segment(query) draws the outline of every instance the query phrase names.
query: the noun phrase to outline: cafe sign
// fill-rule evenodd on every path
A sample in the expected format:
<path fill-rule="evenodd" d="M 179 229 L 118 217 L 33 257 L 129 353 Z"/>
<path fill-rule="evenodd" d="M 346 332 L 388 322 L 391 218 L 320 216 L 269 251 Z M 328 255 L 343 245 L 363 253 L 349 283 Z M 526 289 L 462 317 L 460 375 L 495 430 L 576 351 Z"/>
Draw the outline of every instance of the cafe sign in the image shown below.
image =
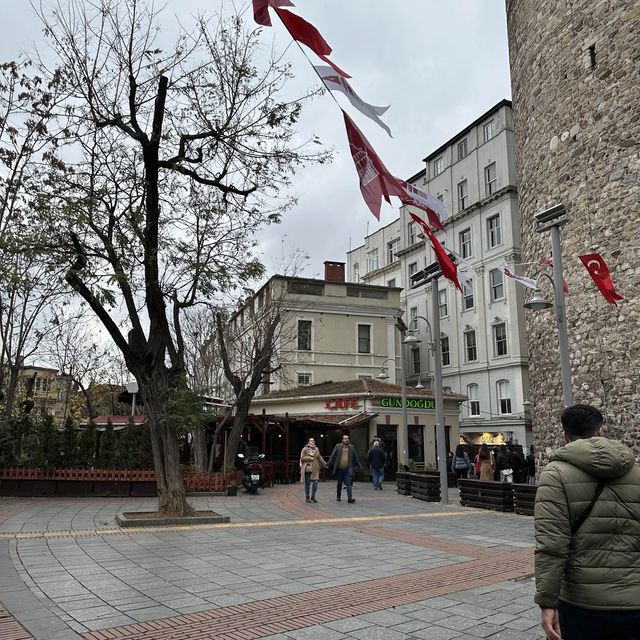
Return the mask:
<path fill-rule="evenodd" d="M 357 398 L 353 397 L 346 398 L 327 398 L 325 401 L 325 409 L 330 410 L 341 410 L 358 409 L 359 407 Z"/>
<path fill-rule="evenodd" d="M 408 409 L 435 409 L 435 399 L 407 399 L 406 405 Z M 380 406 L 384 408 L 402 408 L 402 399 L 393 397 L 384 397 L 380 399 Z"/>

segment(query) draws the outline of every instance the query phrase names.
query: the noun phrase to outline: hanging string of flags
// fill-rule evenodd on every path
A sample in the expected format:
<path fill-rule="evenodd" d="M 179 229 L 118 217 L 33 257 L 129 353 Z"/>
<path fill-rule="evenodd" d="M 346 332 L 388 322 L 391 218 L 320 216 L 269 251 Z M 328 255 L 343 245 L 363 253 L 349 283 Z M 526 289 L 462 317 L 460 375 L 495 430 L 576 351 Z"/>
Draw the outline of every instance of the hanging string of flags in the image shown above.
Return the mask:
<path fill-rule="evenodd" d="M 421 227 L 432 246 L 444 277 L 451 281 L 461 292 L 472 285 L 466 274 L 475 272 L 471 264 L 452 250 L 444 248 L 433 233 L 432 228 L 444 231 L 443 221 L 447 218 L 447 212 L 443 202 L 426 192 L 392 175 L 383 163 L 369 142 L 345 111 L 341 109 L 351 154 L 358 175 L 361 193 L 371 213 L 379 220 L 382 200 L 391 204 L 390 197 L 395 196 L 404 204 L 419 209 L 421 213 L 410 212 L 411 218 Z M 316 27 L 295 13 L 283 8 L 296 6 L 290 0 L 252 0 L 255 23 L 264 26 L 272 26 L 269 8 L 274 10 L 291 36 L 297 43 L 305 45 L 329 66 L 311 65 L 329 92 L 341 92 L 358 111 L 375 122 L 392 137 L 390 128 L 380 118 L 390 108 L 371 105 L 358 96 L 347 80 L 352 78 L 328 57 L 333 51 Z M 607 266 L 601 255 L 595 253 L 578 256 L 607 302 L 615 304 L 624 298 L 616 292 Z M 538 280 L 515 274 L 507 263 L 500 269 L 504 275 L 529 288 L 538 289 Z M 541 261 L 541 266 L 553 266 L 552 260 Z M 564 293 L 568 294 L 568 284 L 563 280 Z"/>

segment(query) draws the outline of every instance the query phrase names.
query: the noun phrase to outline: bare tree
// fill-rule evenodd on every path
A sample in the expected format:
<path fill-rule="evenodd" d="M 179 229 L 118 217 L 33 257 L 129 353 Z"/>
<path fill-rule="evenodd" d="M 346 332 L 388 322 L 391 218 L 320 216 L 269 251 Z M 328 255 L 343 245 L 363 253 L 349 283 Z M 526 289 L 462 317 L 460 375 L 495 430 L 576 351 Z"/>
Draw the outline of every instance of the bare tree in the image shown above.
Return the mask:
<path fill-rule="evenodd" d="M 247 29 L 239 17 L 219 18 L 214 24 L 201 19 L 169 49 L 159 46 L 159 14 L 140 0 L 70 0 L 58 2 L 52 15 L 43 17 L 47 33 L 60 60 L 69 95 L 64 111 L 74 148 L 65 171 L 50 178 L 54 186 L 38 203 L 42 224 L 55 242 L 46 252 L 68 266 L 65 281 L 89 305 L 123 355 L 128 368 L 138 381 L 149 424 L 161 512 L 178 515 L 191 513 L 180 474 L 176 436 L 177 423 L 168 413 L 171 394 L 180 394 L 186 387 L 185 343 L 180 320 L 186 309 L 263 274 L 263 267 L 254 254 L 256 229 L 278 220 L 292 200 L 283 193 L 298 165 L 327 158 L 295 140 L 295 124 L 300 114 L 301 100 L 288 101 L 280 96 L 291 72 L 276 57 L 258 61 L 257 31 Z"/>
<path fill-rule="evenodd" d="M 3 414 L 10 415 L 16 410 L 16 395 L 20 372 L 26 360 L 34 355 L 41 341 L 55 326 L 57 312 L 54 306 L 58 303 L 63 290 L 60 269 L 43 265 L 33 250 L 25 246 L 38 243 L 38 231 L 34 227 L 30 209 L 31 195 L 39 186 L 43 173 L 51 164 L 60 132 L 57 128 L 50 129 L 54 113 L 60 99 L 61 77 L 54 71 L 48 82 L 33 72 L 28 61 L 0 64 L 0 376 L 0 390 L 4 403 Z"/>

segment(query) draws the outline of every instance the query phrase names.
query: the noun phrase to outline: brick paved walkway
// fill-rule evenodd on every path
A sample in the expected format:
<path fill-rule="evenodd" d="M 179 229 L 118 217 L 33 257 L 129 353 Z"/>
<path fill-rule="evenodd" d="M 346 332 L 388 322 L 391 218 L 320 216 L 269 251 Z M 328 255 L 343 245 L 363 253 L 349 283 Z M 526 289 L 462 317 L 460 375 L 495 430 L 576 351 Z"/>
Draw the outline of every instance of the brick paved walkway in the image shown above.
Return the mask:
<path fill-rule="evenodd" d="M 356 485 L 357 504 L 331 502 L 333 483 L 321 484 L 319 505 L 305 505 L 300 485 L 278 486 L 254 497 L 196 499 L 198 508 L 211 508 L 232 518 L 231 525 L 129 530 L 122 534 L 112 520 L 119 510 L 150 509 L 152 501 L 118 499 L 36 500 L 0 499 L 0 591 L 6 606 L 37 640 L 176 639 L 218 638 L 224 640 L 283 639 L 440 640 L 489 637 L 495 640 L 530 640 L 540 637 L 532 594 L 533 532 L 531 519 L 418 501 L 389 491 L 375 492 L 367 485 Z"/>

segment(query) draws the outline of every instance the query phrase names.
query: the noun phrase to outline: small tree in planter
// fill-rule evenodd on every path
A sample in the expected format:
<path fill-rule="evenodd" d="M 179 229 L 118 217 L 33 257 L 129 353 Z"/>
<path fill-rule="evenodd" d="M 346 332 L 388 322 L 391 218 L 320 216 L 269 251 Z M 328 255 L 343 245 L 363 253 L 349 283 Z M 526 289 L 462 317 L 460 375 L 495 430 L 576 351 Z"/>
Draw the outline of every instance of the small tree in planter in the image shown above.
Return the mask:
<path fill-rule="evenodd" d="M 78 462 L 78 441 L 77 432 L 71 418 L 67 418 L 65 422 L 64 429 L 61 437 L 62 441 L 61 446 L 61 464 L 65 467 L 74 467 Z"/>
<path fill-rule="evenodd" d="M 90 468 L 95 466 L 96 458 L 96 452 L 97 438 L 95 424 L 94 420 L 89 420 L 86 428 L 78 435 L 78 465 L 85 467 Z"/>

